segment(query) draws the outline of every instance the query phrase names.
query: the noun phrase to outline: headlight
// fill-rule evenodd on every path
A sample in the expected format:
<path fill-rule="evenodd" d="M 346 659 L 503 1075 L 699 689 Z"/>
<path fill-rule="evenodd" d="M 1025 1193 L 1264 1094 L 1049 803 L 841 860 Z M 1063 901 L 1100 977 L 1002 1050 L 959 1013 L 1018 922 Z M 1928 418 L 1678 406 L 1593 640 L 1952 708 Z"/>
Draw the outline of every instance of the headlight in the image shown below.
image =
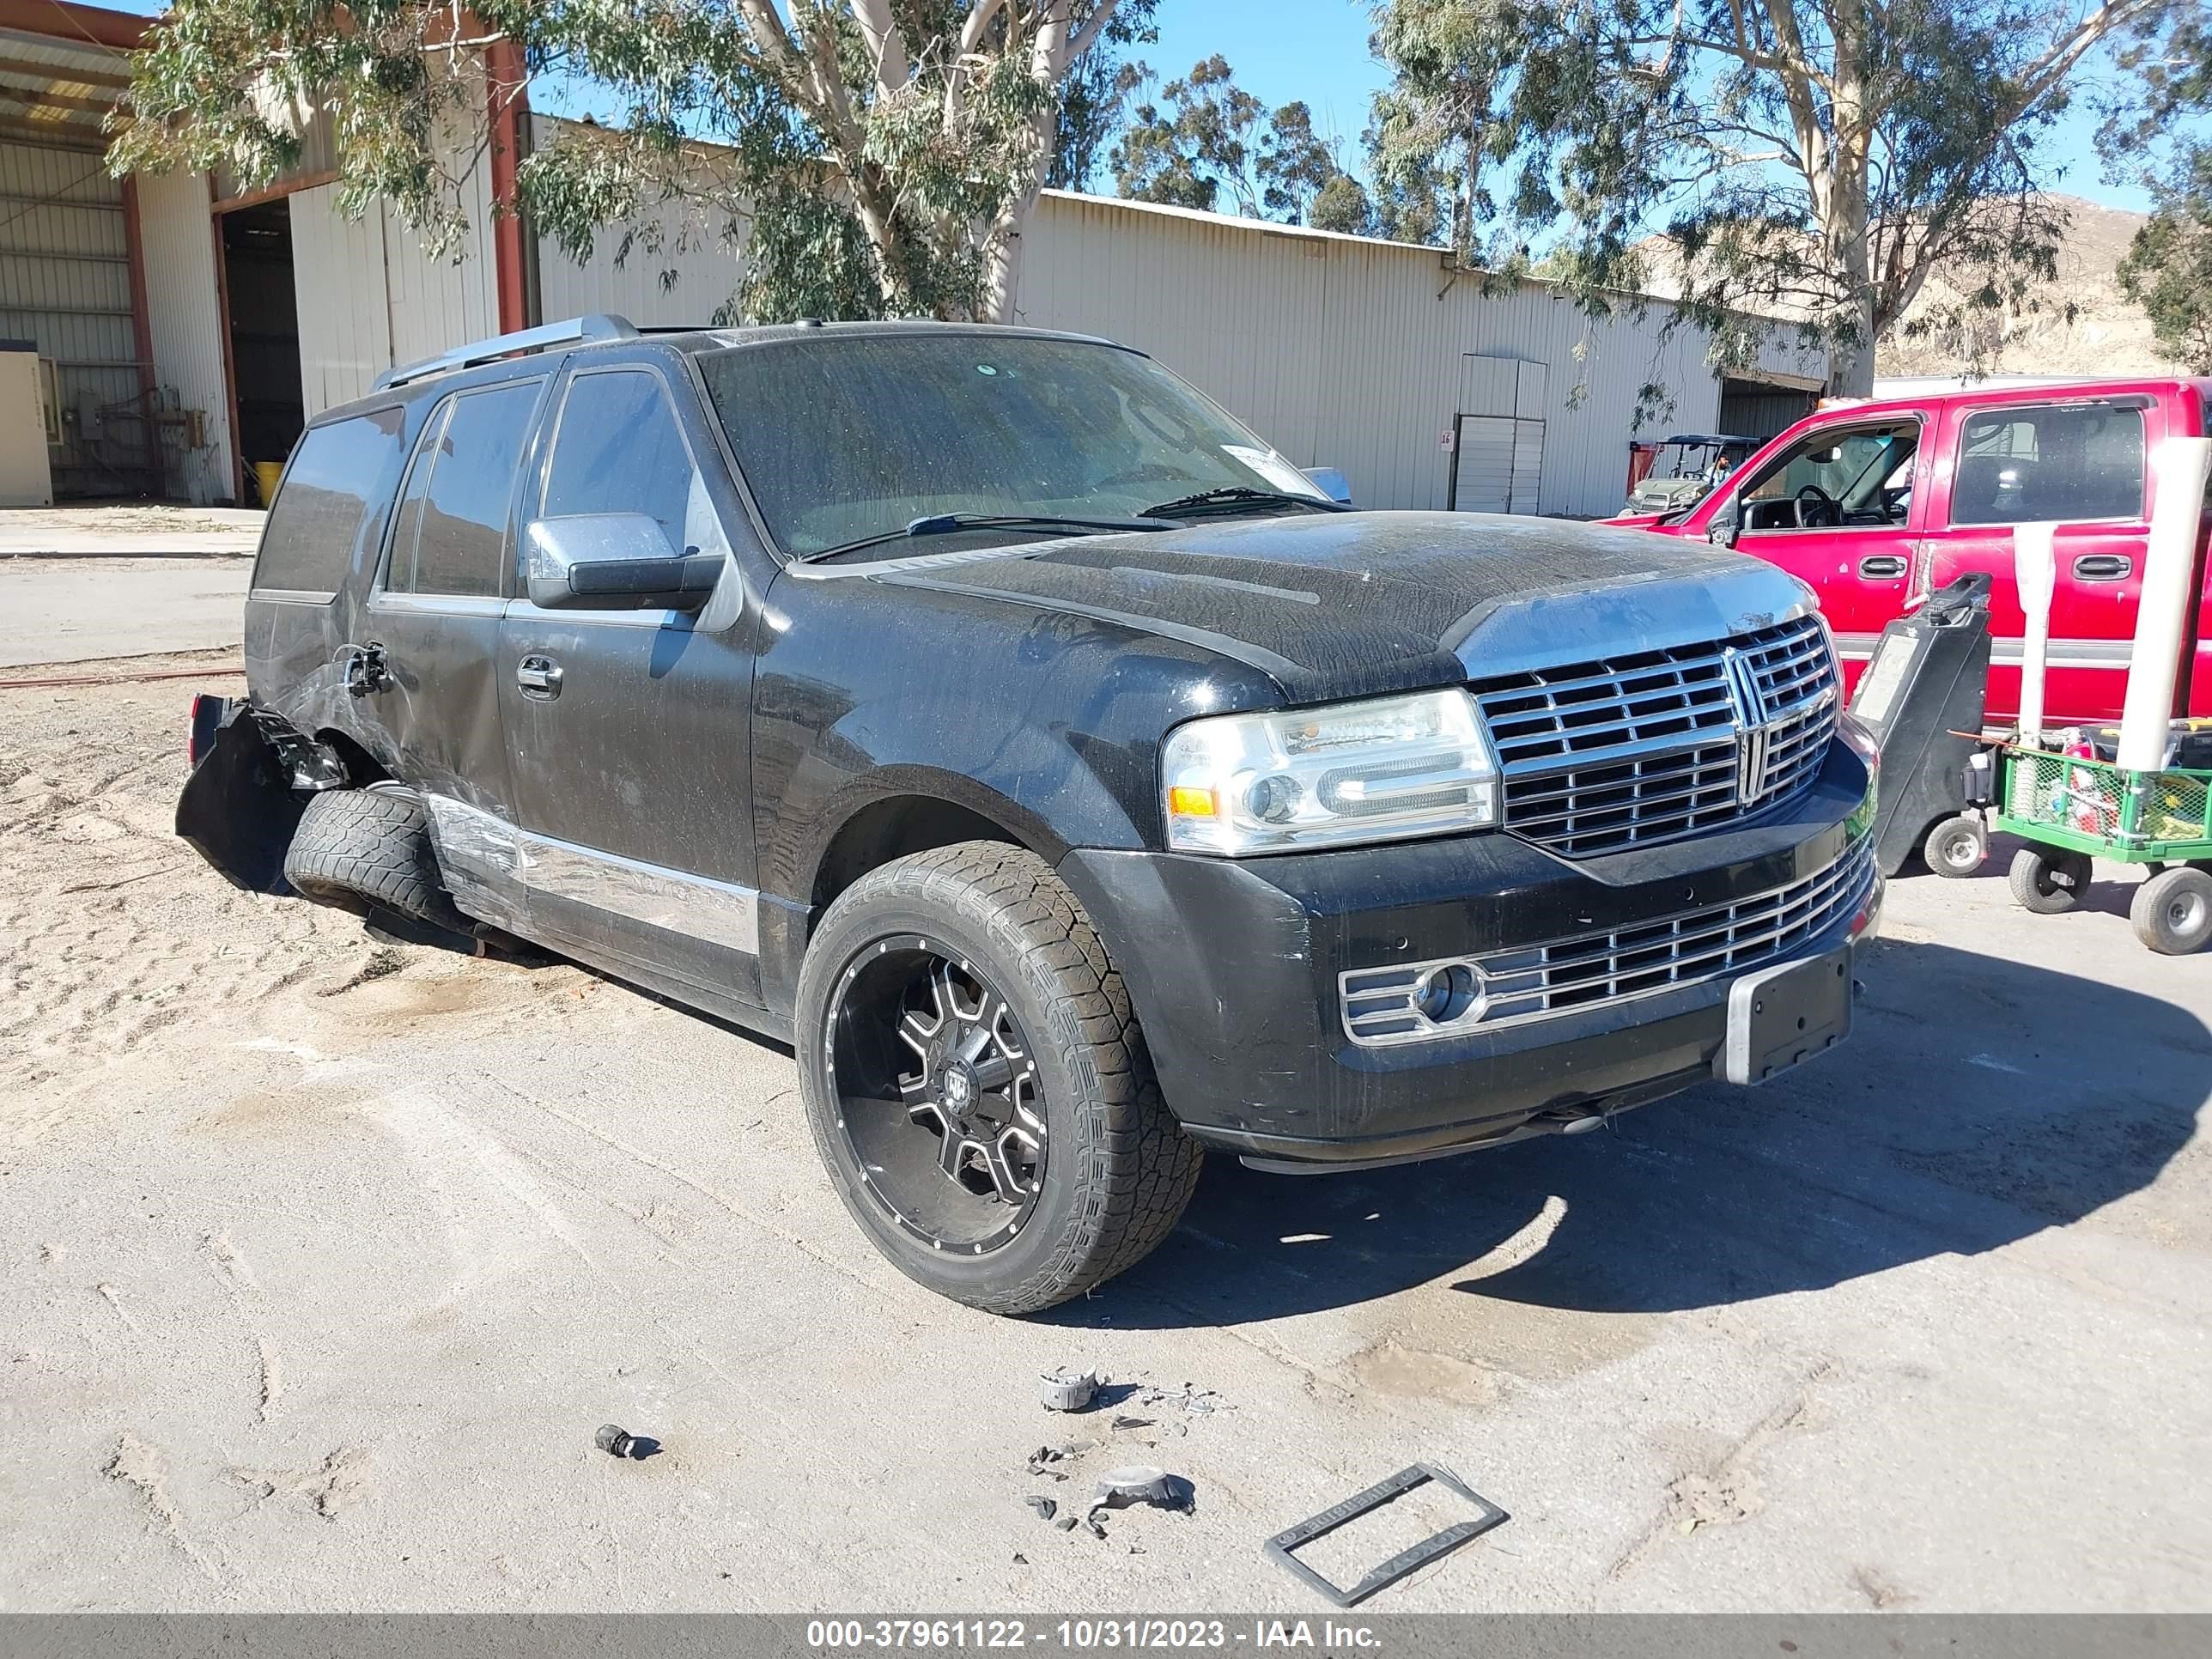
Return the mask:
<path fill-rule="evenodd" d="M 1454 689 L 1344 703 L 1322 708 L 1218 716 L 1196 720 L 1172 731 L 1163 747 L 1163 783 L 1168 845 L 1175 850 L 1231 855 L 1334 846 L 1443 834 L 1493 825 L 1498 817 L 1498 767 L 1470 694 Z"/>

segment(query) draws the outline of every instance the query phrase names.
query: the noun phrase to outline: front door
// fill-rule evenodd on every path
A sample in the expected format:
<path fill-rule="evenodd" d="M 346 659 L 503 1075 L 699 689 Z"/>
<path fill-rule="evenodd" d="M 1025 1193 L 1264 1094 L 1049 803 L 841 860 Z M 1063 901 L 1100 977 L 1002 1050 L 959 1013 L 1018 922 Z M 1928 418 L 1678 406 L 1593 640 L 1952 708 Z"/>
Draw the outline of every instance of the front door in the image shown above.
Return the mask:
<path fill-rule="evenodd" d="M 1986 710 L 1993 721 L 2018 713 L 2024 619 L 2015 574 L 2013 526 L 2027 521 L 2054 523 L 2055 580 L 2050 622 L 2045 700 L 2046 726 L 2118 720 L 2124 705 L 2148 538 L 2147 441 L 2163 434 L 2163 413 L 2142 397 L 2032 404 L 1960 404 L 1947 413 L 1944 450 L 1957 459 L 1936 491 L 1923 581 L 1930 592 L 1967 572 L 1986 571 L 1991 578 L 1990 623 L 1994 642 Z"/>
<path fill-rule="evenodd" d="M 726 562 L 718 590 L 696 615 L 672 611 L 538 609 L 520 585 L 501 629 L 498 660 L 533 931 L 749 1003 L 759 1001 L 757 887 L 751 819 L 750 713 L 753 653 L 743 580 L 696 457 L 714 454 L 689 383 L 671 381 L 653 360 L 605 362 L 595 353 L 592 366 L 571 374 L 523 512 L 525 519 L 622 512 L 649 516 L 667 544 L 639 553 L 720 552 Z"/>
<path fill-rule="evenodd" d="M 1837 641 L 1849 690 L 1865 665 L 1883 628 L 1907 608 L 1912 555 L 1924 491 L 1915 486 L 1926 465 L 1917 413 L 1855 422 L 1844 419 L 1806 433 L 1743 482 L 1734 498 L 1739 526 L 1738 550 L 1781 567 L 1813 586 Z"/>

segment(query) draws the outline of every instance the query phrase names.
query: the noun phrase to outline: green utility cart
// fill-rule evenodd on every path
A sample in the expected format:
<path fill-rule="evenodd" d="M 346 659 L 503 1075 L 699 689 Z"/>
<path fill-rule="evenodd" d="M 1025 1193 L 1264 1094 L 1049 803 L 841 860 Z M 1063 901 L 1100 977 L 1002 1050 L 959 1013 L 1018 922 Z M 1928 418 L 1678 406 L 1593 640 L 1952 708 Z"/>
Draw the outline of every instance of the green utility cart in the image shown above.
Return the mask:
<path fill-rule="evenodd" d="M 2187 955 L 2212 939 L 2212 772 L 2178 769 L 2136 772 L 2098 760 L 2007 745 L 1995 826 L 2027 841 L 2010 866 L 2010 890 L 2020 905 L 2037 914 L 2059 914 L 2075 907 L 2091 879 L 2093 856 L 2148 866 L 2150 875 L 2137 889 L 2130 914 L 2137 937 L 2154 951 Z"/>

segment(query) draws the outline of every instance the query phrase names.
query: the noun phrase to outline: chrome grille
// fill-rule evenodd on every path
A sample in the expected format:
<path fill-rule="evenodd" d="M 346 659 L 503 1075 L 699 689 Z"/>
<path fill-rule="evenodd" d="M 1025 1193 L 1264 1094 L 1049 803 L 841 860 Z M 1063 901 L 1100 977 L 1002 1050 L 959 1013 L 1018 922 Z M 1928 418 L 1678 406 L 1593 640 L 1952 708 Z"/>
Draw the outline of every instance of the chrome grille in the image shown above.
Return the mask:
<path fill-rule="evenodd" d="M 1571 856 L 1587 856 L 1665 841 L 1718 826 L 1793 795 L 1818 775 L 1835 726 L 1838 690 L 1832 650 L 1819 619 L 1808 617 L 1728 639 L 1483 680 L 1473 685 L 1504 769 L 1503 823 L 1508 830 Z"/>
<path fill-rule="evenodd" d="M 1566 1013 L 1585 1006 L 1648 995 L 1749 970 L 1780 960 L 1856 912 L 1873 890 L 1875 876 L 1871 839 L 1863 839 L 1840 860 L 1814 876 L 1725 905 L 1699 908 L 1667 918 L 1507 951 L 1343 973 L 1340 976 L 1341 1018 L 1348 1037 L 1360 1046 L 1385 1046 L 1500 1027 Z M 1475 969 L 1480 988 L 1474 1003 L 1455 1018 L 1437 1024 L 1419 1013 L 1416 997 L 1425 978 L 1462 964 Z"/>

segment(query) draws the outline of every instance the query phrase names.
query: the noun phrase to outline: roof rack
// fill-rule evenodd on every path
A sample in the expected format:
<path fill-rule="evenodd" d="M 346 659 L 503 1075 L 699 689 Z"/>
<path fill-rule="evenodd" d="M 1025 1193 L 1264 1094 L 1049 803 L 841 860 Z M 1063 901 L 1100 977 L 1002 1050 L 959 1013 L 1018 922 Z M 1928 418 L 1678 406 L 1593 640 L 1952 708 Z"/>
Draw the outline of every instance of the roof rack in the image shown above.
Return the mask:
<path fill-rule="evenodd" d="M 374 391 L 402 385 L 429 375 L 490 362 L 513 354 L 564 345 L 637 338 L 640 331 L 625 319 L 617 315 L 596 313 L 494 337 L 457 347 L 434 357 L 389 370 L 375 378 Z"/>

